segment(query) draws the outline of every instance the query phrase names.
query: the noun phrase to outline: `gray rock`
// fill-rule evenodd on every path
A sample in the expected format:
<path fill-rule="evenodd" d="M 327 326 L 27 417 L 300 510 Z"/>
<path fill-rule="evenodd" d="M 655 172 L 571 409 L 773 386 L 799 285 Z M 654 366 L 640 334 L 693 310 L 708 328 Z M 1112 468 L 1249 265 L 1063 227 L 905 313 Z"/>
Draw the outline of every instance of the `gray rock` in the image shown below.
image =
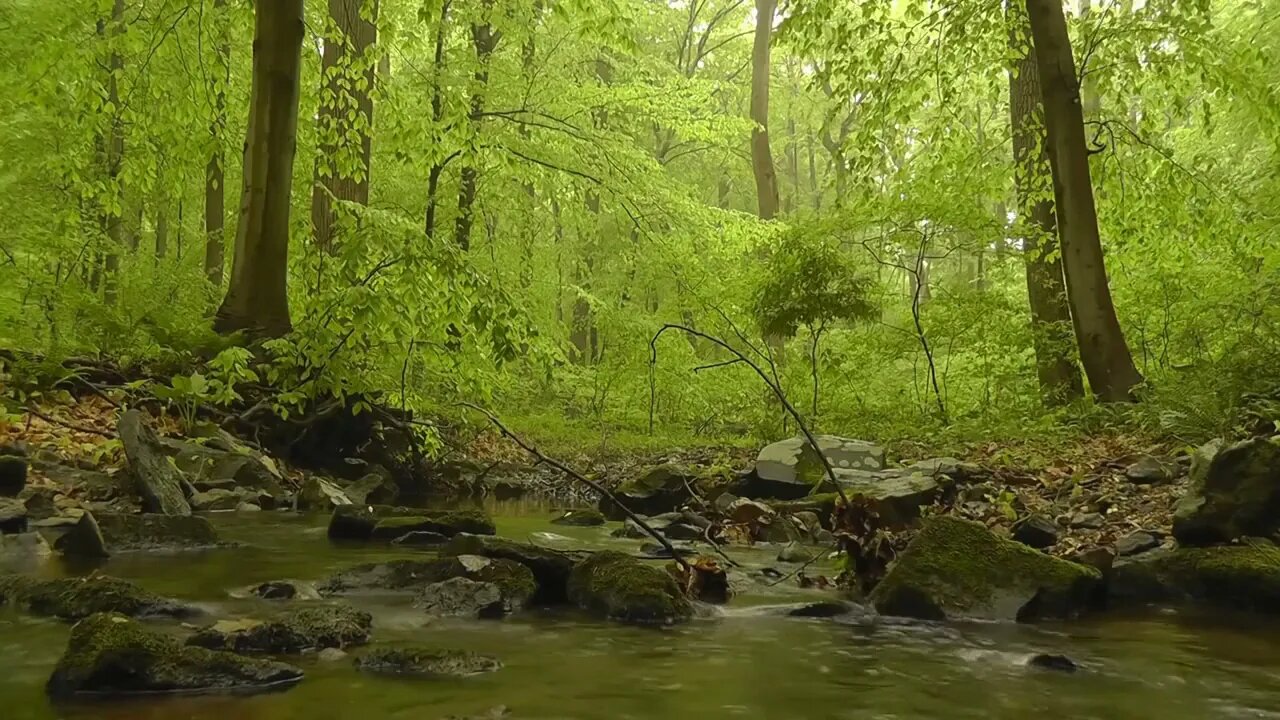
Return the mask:
<path fill-rule="evenodd" d="M 1096 547 L 1078 552 L 1071 558 L 1072 561 L 1099 570 L 1104 576 L 1108 576 L 1111 571 L 1117 555 L 1116 551 L 1110 547 Z"/>
<path fill-rule="evenodd" d="M 308 594 L 308 589 L 300 588 L 298 584 L 287 581 L 269 581 L 255 586 L 249 590 L 249 594 L 267 600 L 291 600 L 301 596 L 305 597 L 309 595 L 318 596 L 313 589 Z"/>
<path fill-rule="evenodd" d="M 1270 537 L 1280 531 L 1280 438 L 1255 438 L 1228 446 L 1217 440 L 1206 445 L 1195 452 L 1190 473 L 1190 487 L 1176 507 L 1172 534 L 1183 546 L 1204 546 L 1227 542 L 1244 537 Z"/>
<path fill-rule="evenodd" d="M 354 664 L 358 670 L 371 673 L 420 678 L 462 677 L 495 671 L 501 668 L 501 663 L 494 658 L 457 650 L 417 648 L 379 649 L 357 659 Z M 506 717 L 505 713 L 493 717 Z"/>
<path fill-rule="evenodd" d="M 325 605 L 291 610 L 265 622 L 251 620 L 221 621 L 200 629 L 186 641 L 188 645 L 217 650 L 228 650 L 239 653 L 297 654 L 305 651 L 329 648 L 343 648 L 368 642 L 373 620 L 369 613 L 345 605 Z"/>
<path fill-rule="evenodd" d="M 812 561 L 815 556 L 813 551 L 796 543 L 792 542 L 783 547 L 776 559 L 781 562 L 794 563 L 806 563 Z"/>
<path fill-rule="evenodd" d="M 823 464 L 816 451 L 801 437 L 795 437 L 770 444 L 762 449 L 757 458 L 747 496 L 791 500 L 803 497 L 826 480 Z M 815 437 L 819 449 L 827 458 L 834 469 L 872 471 L 884 469 L 884 450 L 871 443 L 828 435 Z"/>
<path fill-rule="evenodd" d="M 1100 513 L 1095 512 L 1091 513 L 1078 513 L 1073 516 L 1071 520 L 1071 527 L 1083 529 L 1101 529 L 1105 524 L 1105 517 Z"/>
<path fill-rule="evenodd" d="M 235 509 L 238 512 L 260 512 L 263 510 L 260 506 L 253 503 L 245 502 L 240 502 Z"/>
<path fill-rule="evenodd" d="M 1116 544 L 1116 551 L 1119 556 L 1124 557 L 1136 555 L 1156 548 L 1160 546 L 1160 540 L 1150 533 L 1139 531 L 1135 531 L 1120 539 Z"/>
<path fill-rule="evenodd" d="M 118 431 L 128 462 L 129 470 L 141 498 L 144 510 L 151 513 L 170 515 L 191 515 L 191 509 L 183 489 L 184 477 L 165 453 L 163 447 L 153 431 L 137 410 L 129 410 L 122 414 L 118 424 Z"/>
<path fill-rule="evenodd" d="M 1026 663 L 1028 667 L 1058 672 L 1071 673 L 1076 672 L 1079 668 L 1078 664 L 1070 658 L 1064 655 L 1056 654 L 1038 654 L 1029 658 Z"/>
<path fill-rule="evenodd" d="M 1108 604 L 1118 606 L 1130 604 L 1179 606 L 1192 605 L 1275 614 L 1280 613 L 1280 549 L 1261 540 L 1244 544 L 1212 547 L 1182 547 L 1174 549 L 1155 549 L 1117 563 L 1108 582 Z"/>
<path fill-rule="evenodd" d="M 0 535 L 0 566 L 5 566 L 17 568 L 27 567 L 42 562 L 50 556 L 52 551 L 42 535 L 36 532 Z"/>
<path fill-rule="evenodd" d="M 526 566 L 535 578 L 537 587 L 534 601 L 542 603 L 564 602 L 567 584 L 574 565 L 573 557 L 565 553 L 529 544 L 515 542 L 501 538 L 462 533 L 453 537 L 441 551 L 441 557 L 454 557 L 464 555 L 476 555 L 493 559 L 511 560 Z"/>
<path fill-rule="evenodd" d="M 690 490 L 697 482 L 698 476 L 691 468 L 674 464 L 665 464 L 650 469 L 640 476 L 623 482 L 613 493 L 622 504 L 633 512 L 644 515 L 655 515 L 676 510 L 691 499 Z M 601 497 L 599 509 L 609 520 L 620 520 L 627 516 L 609 497 Z"/>
<path fill-rule="evenodd" d="M 29 520 L 41 520 L 56 516 L 59 511 L 55 502 L 58 492 L 52 488 L 46 487 L 42 488 L 28 488 L 20 496 L 27 510 Z"/>
<path fill-rule="evenodd" d="M 428 531 L 415 531 L 406 534 L 392 541 L 392 544 L 410 547 L 427 547 L 443 545 L 449 541 L 449 537 L 440 533 Z"/>
<path fill-rule="evenodd" d="M 340 487 L 332 481 L 313 475 L 305 479 L 296 496 L 298 510 L 332 511 L 340 507 L 352 505 L 352 501 Z"/>
<path fill-rule="evenodd" d="M 610 533 L 612 537 L 620 538 L 641 539 L 650 537 L 650 535 L 633 520 L 628 517 L 623 523 L 622 527 L 616 529 Z"/>
<path fill-rule="evenodd" d="M 741 498 L 729 492 L 724 492 L 717 496 L 713 504 L 714 509 L 718 512 L 722 514 L 726 513 L 733 504 Z"/>
<path fill-rule="evenodd" d="M 28 519 L 27 510 L 24 503 L 16 499 L 0 498 L 0 534 L 15 534 L 28 532 Z"/>
<path fill-rule="evenodd" d="M 1059 541 L 1060 530 L 1056 523 L 1042 515 L 1032 514 L 1022 519 L 1014 525 L 1012 535 L 1013 539 L 1024 544 L 1037 549 L 1044 549 L 1054 545 Z"/>
<path fill-rule="evenodd" d="M 348 654 L 343 650 L 336 648 L 327 648 L 317 653 L 317 658 L 320 662 L 329 663 L 338 662 L 347 658 Z"/>
<path fill-rule="evenodd" d="M 1168 482 L 1173 479 L 1174 466 L 1149 455 L 1143 455 L 1125 469 L 1125 476 L 1132 482 L 1136 484 L 1159 484 Z"/>
<path fill-rule="evenodd" d="M 504 599 L 500 588 L 493 583 L 479 582 L 460 577 L 428 585 L 421 590 L 414 601 L 414 606 L 429 615 L 439 617 L 466 617 L 487 619 L 500 618 L 510 613 L 513 609 Z"/>
<path fill-rule="evenodd" d="M 170 636 L 145 629 L 141 624 L 120 615 L 101 613 L 85 619 L 73 626 L 66 650 L 47 683 L 46 690 L 53 698 L 153 695 L 159 693 L 199 693 L 279 690 L 297 683 L 304 677 L 301 670 L 279 662 L 241 657 L 234 654 L 184 646 Z"/>
<path fill-rule="evenodd" d="M 12 455 L 0 454 L 0 497 L 16 497 L 25 489 L 28 467 L 26 457 Z"/>
<path fill-rule="evenodd" d="M 67 556 L 92 559 L 109 557 L 110 553 L 105 539 L 95 517 L 91 512 L 85 511 L 73 527 L 55 541 L 55 546 L 60 553 Z"/>
<path fill-rule="evenodd" d="M 610 551 L 601 551 L 574 565 L 567 587 L 569 600 L 582 609 L 608 619 L 631 624 L 648 625 L 663 625 L 686 621 L 692 617 L 692 607 L 671 574 L 657 567 L 645 564 L 627 555 Z"/>
<path fill-rule="evenodd" d="M 359 505 L 393 505 L 399 498 L 401 488 L 383 471 L 376 471 L 366 475 L 344 490 L 346 495 L 352 503 Z"/>
<path fill-rule="evenodd" d="M 171 599 L 158 596 L 130 582 L 104 575 L 50 580 L 42 580 L 22 575 L 0 575 L 0 605 L 13 605 L 37 615 L 56 617 L 65 620 L 77 620 L 96 613 L 112 612 L 133 617 L 193 617 L 202 614 L 197 608 Z"/>
<path fill-rule="evenodd" d="M 600 511 L 593 509 L 572 509 L 566 511 L 560 516 L 550 521 L 552 524 L 565 526 L 588 527 L 599 526 L 605 524 L 606 520 L 605 516 Z"/>
<path fill-rule="evenodd" d="M 94 513 L 94 519 L 107 552 L 112 553 L 145 550 L 160 550 L 165 551 L 206 549 L 223 545 L 213 527 L 206 518 L 197 516 L 178 516 L 153 514 L 133 515 L 114 513 Z M 55 549 L 70 555 L 96 552 L 97 540 L 91 537 L 92 527 L 86 521 L 77 525 L 55 543 Z"/>
<path fill-rule="evenodd" d="M 662 530 L 663 535 L 670 540 L 699 540 L 704 538 L 704 532 L 702 529 L 682 523 L 673 523 Z"/>
<path fill-rule="evenodd" d="M 282 476 L 274 460 L 245 445 L 221 429 L 205 443 L 166 438 L 161 441 L 167 453 L 173 457 L 174 464 L 185 474 L 198 491 L 217 489 L 244 489 L 261 491 L 273 496 L 283 496 Z"/>
<path fill-rule="evenodd" d="M 215 489 L 198 493 L 191 497 L 190 502 L 193 509 L 197 511 L 215 511 L 234 510 L 242 501 L 241 495 L 233 490 Z"/>

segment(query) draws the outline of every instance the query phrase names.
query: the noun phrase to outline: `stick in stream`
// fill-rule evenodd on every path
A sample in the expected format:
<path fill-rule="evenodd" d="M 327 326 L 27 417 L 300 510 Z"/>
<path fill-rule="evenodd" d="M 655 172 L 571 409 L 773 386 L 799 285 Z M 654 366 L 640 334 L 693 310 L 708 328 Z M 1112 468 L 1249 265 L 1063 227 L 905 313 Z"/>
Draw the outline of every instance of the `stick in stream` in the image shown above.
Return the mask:
<path fill-rule="evenodd" d="M 505 426 L 493 413 L 473 403 L 461 402 L 460 406 L 468 408 L 485 415 L 501 434 L 509 439 L 540 462 L 549 465 L 608 499 L 621 509 L 624 514 L 658 542 L 684 571 L 691 575 L 696 571 L 677 551 L 666 538 L 647 524 L 643 518 L 622 504 L 612 492 L 578 472 L 554 459 L 547 456 Z"/>

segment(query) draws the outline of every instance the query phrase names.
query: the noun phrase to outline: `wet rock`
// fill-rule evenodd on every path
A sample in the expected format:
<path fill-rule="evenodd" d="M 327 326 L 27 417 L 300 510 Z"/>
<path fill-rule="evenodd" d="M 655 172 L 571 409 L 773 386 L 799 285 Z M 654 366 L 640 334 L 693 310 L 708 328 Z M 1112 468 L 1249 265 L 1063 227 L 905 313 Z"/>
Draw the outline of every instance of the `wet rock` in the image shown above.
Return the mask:
<path fill-rule="evenodd" d="M 400 493 L 400 487 L 383 471 L 369 473 L 346 489 L 345 493 L 352 503 L 359 505 L 392 505 L 398 500 Z"/>
<path fill-rule="evenodd" d="M 0 535 L 0 567 L 7 566 L 17 569 L 37 564 L 48 558 L 52 553 L 47 541 L 37 532 L 26 532 L 28 533 Z"/>
<path fill-rule="evenodd" d="M 631 624 L 671 624 L 687 620 L 692 616 L 692 608 L 671 575 L 663 570 L 643 563 L 627 555 L 610 551 L 601 551 L 574 565 L 568 584 L 569 600 L 582 609 L 608 619 Z"/>
<path fill-rule="evenodd" d="M 28 518 L 33 521 L 51 518 L 60 514 L 55 502 L 57 495 L 57 490 L 47 487 L 28 488 L 19 496 L 27 510 Z"/>
<path fill-rule="evenodd" d="M 27 510 L 24 503 L 16 499 L 0 498 L 0 534 L 14 534 L 28 532 L 28 519 Z"/>
<path fill-rule="evenodd" d="M 534 601 L 541 603 L 555 603 L 565 601 L 567 584 L 575 563 L 569 554 L 528 544 L 515 542 L 500 538 L 462 533 L 452 538 L 440 552 L 443 557 L 470 555 L 515 561 L 528 568 L 536 580 L 537 588 Z"/>
<path fill-rule="evenodd" d="M 205 443 L 169 438 L 160 440 L 166 451 L 172 456 L 174 463 L 189 479 L 196 489 L 203 492 L 214 489 L 240 489 L 260 491 L 275 497 L 283 495 L 282 475 L 271 458 L 243 444 L 224 431 L 219 431 Z"/>
<path fill-rule="evenodd" d="M 1048 518 L 1038 514 L 1033 514 L 1024 518 L 1014 525 L 1012 535 L 1013 539 L 1033 548 L 1040 549 L 1051 547 L 1058 542 L 1060 531 L 1058 525 Z"/>
<path fill-rule="evenodd" d="M 817 513 L 812 511 L 802 511 L 789 514 L 792 519 L 803 531 L 807 535 L 811 538 L 815 537 L 824 530 L 821 519 Z"/>
<path fill-rule="evenodd" d="M 718 513 L 725 514 L 732 505 L 741 498 L 729 492 L 724 492 L 717 496 L 713 503 L 713 507 Z"/>
<path fill-rule="evenodd" d="M 1044 618 L 1074 617 L 1088 609 L 1102 575 L 1098 570 L 1055 558 L 1011 540 L 1001 539 L 979 523 L 943 516 L 929 519 L 871 594 L 871 600 L 882 614 L 937 620 L 964 618 L 1029 621 Z"/>
<path fill-rule="evenodd" d="M 411 532 L 432 532 L 451 537 L 460 533 L 467 533 L 481 535 L 491 535 L 497 533 L 492 519 L 481 510 L 452 510 L 416 515 L 379 518 L 370 535 L 371 539 L 391 541 Z"/>
<path fill-rule="evenodd" d="M 25 489 L 28 469 L 27 461 L 25 457 L 0 453 L 0 497 L 16 497 Z"/>
<path fill-rule="evenodd" d="M 393 540 L 391 544 L 409 547 L 432 547 L 442 545 L 448 542 L 449 537 L 443 534 L 429 531 L 413 531 L 406 534 Z"/>
<path fill-rule="evenodd" d="M 1127 479 L 1136 484 L 1162 484 L 1173 480 L 1174 466 L 1149 455 L 1143 455 L 1127 466 L 1124 472 Z"/>
<path fill-rule="evenodd" d="M 640 476 L 624 482 L 613 493 L 620 502 L 633 512 L 645 515 L 655 515 L 676 510 L 691 499 L 690 490 L 698 480 L 696 472 L 684 465 L 666 464 L 651 469 Z M 609 520 L 622 520 L 627 516 L 607 496 L 600 499 L 599 509 Z"/>
<path fill-rule="evenodd" d="M 779 516 L 775 515 L 759 526 L 756 540 L 781 544 L 787 544 L 797 542 L 802 539 L 802 532 L 792 521 L 789 516 Z"/>
<path fill-rule="evenodd" d="M 501 590 L 494 584 L 474 581 L 459 577 L 428 585 L 418 594 L 414 601 L 414 607 L 422 610 L 429 615 L 439 617 L 466 617 L 486 619 L 502 618 L 514 610 L 505 602 Z"/>
<path fill-rule="evenodd" d="M 847 614 L 857 610 L 859 606 L 847 602 L 832 600 L 824 600 L 812 602 L 782 605 L 770 605 L 747 608 L 737 611 L 740 614 L 755 616 L 813 618 L 831 618 Z"/>
<path fill-rule="evenodd" d="M 111 513 L 98 513 L 88 521 L 82 520 L 55 543 L 55 549 L 64 554 L 91 557 L 101 557 L 97 546 L 102 545 L 108 554 L 131 551 L 154 550 L 167 551 L 205 549 L 223 545 L 213 527 L 206 518 L 195 516 L 178 516 L 151 514 L 135 515 Z M 98 530 L 95 537 L 94 524 Z"/>
<path fill-rule="evenodd" d="M 704 536 L 704 532 L 702 529 L 682 523 L 674 523 L 664 528 L 662 532 L 665 537 L 671 540 L 701 540 Z"/>
<path fill-rule="evenodd" d="M 1110 604 L 1200 605 L 1275 614 L 1280 612 L 1280 548 L 1260 541 L 1242 545 L 1198 548 L 1157 549 L 1116 564 L 1108 586 Z"/>
<path fill-rule="evenodd" d="M 520 499 L 535 492 L 535 488 L 528 480 L 518 477 L 503 477 L 493 479 L 488 486 L 490 495 L 498 500 L 511 500 Z"/>
<path fill-rule="evenodd" d="M 144 511 L 168 515 L 191 515 L 191 509 L 183 489 L 184 478 L 175 465 L 171 463 L 154 432 L 137 410 L 129 410 L 121 415 L 118 425 L 118 431 L 128 462 L 128 468 L 141 498 Z"/>
<path fill-rule="evenodd" d="M 197 511 L 215 511 L 234 510 L 242 501 L 241 495 L 237 492 L 230 490 L 215 489 L 198 493 L 191 497 L 190 502 L 193 509 Z"/>
<path fill-rule="evenodd" d="M 313 475 L 306 478 L 299 489 L 296 498 L 297 509 L 302 510 L 329 511 L 345 506 L 352 506 L 352 501 L 340 487 L 332 481 Z"/>
<path fill-rule="evenodd" d="M 1080 668 L 1072 659 L 1064 655 L 1056 654 L 1038 654 L 1029 658 L 1025 663 L 1028 667 L 1059 672 L 1070 673 L 1074 673 Z"/>
<path fill-rule="evenodd" d="M 1099 570 L 1104 576 L 1108 576 L 1111 571 L 1117 555 L 1116 551 L 1110 547 L 1094 547 L 1089 549 L 1078 552 L 1072 557 L 1072 561 Z"/>
<path fill-rule="evenodd" d="M 641 539 L 650 537 L 650 535 L 633 520 L 628 517 L 623 523 L 622 527 L 616 529 L 609 534 L 616 538 Z"/>
<path fill-rule="evenodd" d="M 1190 487 L 1176 508 L 1172 533 L 1182 546 L 1203 546 L 1227 542 L 1243 537 L 1270 537 L 1280 530 L 1280 437 L 1274 438 L 1255 438 L 1231 445 L 1215 440 L 1195 452 L 1190 473 Z"/>
<path fill-rule="evenodd" d="M 1150 533 L 1142 531 L 1135 531 L 1120 539 L 1116 544 L 1116 551 L 1119 556 L 1124 557 L 1136 555 L 1160 547 L 1160 540 Z"/>
<path fill-rule="evenodd" d="M 559 517 L 552 520 L 551 524 L 566 526 L 589 527 L 603 525 L 606 521 L 604 514 L 597 510 L 593 509 L 574 509 L 567 511 Z"/>
<path fill-rule="evenodd" d="M 266 622 L 246 621 L 221 621 L 200 629 L 186 641 L 188 645 L 244 653 L 297 654 L 305 651 L 329 648 L 343 648 L 368 642 L 373 620 L 369 613 L 342 604 L 294 609 Z"/>
<path fill-rule="evenodd" d="M 1104 516 L 1101 513 L 1094 512 L 1090 513 L 1076 513 L 1071 520 L 1071 527 L 1082 529 L 1099 529 L 1103 527 L 1106 521 Z"/>
<path fill-rule="evenodd" d="M 319 593 L 333 595 L 357 592 L 390 592 L 419 590 L 427 585 L 457 578 L 496 585 L 509 606 L 517 609 L 525 606 L 538 589 L 534 574 L 529 568 L 513 560 L 472 555 L 460 555 L 427 560 L 396 560 L 388 562 L 363 564 L 338 573 L 318 586 Z"/>
<path fill-rule="evenodd" d="M 329 663 L 339 662 L 346 659 L 348 655 L 346 652 L 337 648 L 327 648 L 317 653 L 317 658 L 320 662 Z"/>
<path fill-rule="evenodd" d="M 257 585 L 250 590 L 250 594 L 262 599 L 271 600 L 288 600 L 293 599 L 299 595 L 299 589 L 294 583 L 282 581 L 271 581 Z"/>
<path fill-rule="evenodd" d="M 816 556 L 813 550 L 804 547 L 797 543 L 791 542 L 782 548 L 777 557 L 778 562 L 795 563 L 807 563 L 812 561 Z"/>
<path fill-rule="evenodd" d="M 235 510 L 238 512 L 261 512 L 263 508 L 255 504 L 246 502 L 242 502 L 236 506 Z"/>
<path fill-rule="evenodd" d="M 327 531 L 328 538 L 332 540 L 367 540 L 371 538 L 373 530 L 379 519 L 370 507 L 350 504 L 343 504 L 336 507 L 331 515 Z"/>
<path fill-rule="evenodd" d="M 673 559 L 673 553 L 661 544 L 654 542 L 648 542 L 641 545 L 639 549 L 639 557 L 646 559 Z M 698 550 L 686 543 L 676 542 L 671 546 L 679 556 L 687 559 L 695 556 L 699 554 Z"/>
<path fill-rule="evenodd" d="M 462 651 L 430 648 L 403 648 L 399 649 L 377 649 L 355 660 L 355 666 L 359 671 L 405 677 L 430 678 L 461 677 L 496 671 L 501 668 L 501 663 L 494 658 Z"/>
<path fill-rule="evenodd" d="M 81 695 L 97 697 L 138 694 L 210 692 L 244 692 L 254 690 L 275 690 L 295 684 L 303 678 L 302 670 L 279 662 L 246 658 L 234 654 L 184 646 L 169 636 L 147 630 L 140 624 L 121 615 L 101 613 L 86 618 L 73 626 L 66 650 L 45 686 L 48 694 L 56 699 Z"/>
<path fill-rule="evenodd" d="M 813 447 L 803 437 L 795 437 L 770 444 L 761 450 L 743 496 L 760 498 L 797 499 L 805 496 L 826 480 L 824 466 Z M 819 435 L 815 439 L 821 452 L 835 469 L 873 471 L 884 469 L 884 450 L 869 442 L 828 435 Z"/>
<path fill-rule="evenodd" d="M 23 608 L 34 614 L 57 617 L 66 620 L 76 620 L 96 613 L 113 612 L 132 617 L 191 617 L 201 614 L 198 609 L 171 599 L 158 596 L 127 581 L 100 575 L 52 580 L 43 580 L 21 575 L 0 575 L 0 605 L 10 605 Z"/>

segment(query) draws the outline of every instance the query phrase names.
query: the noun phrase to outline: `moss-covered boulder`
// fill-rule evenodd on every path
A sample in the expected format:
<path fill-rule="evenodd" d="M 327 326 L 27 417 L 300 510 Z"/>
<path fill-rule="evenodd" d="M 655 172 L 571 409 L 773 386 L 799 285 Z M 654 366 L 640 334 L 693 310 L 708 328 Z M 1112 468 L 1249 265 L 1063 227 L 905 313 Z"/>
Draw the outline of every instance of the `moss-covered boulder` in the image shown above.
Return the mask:
<path fill-rule="evenodd" d="M 1101 573 L 1096 569 L 1052 557 L 1011 540 L 999 538 L 981 524 L 946 516 L 930 519 L 869 596 L 879 613 L 933 620 L 973 618 L 980 619 L 1029 621 L 1038 619 L 1074 617 L 1090 608 L 1100 587 Z"/>
<path fill-rule="evenodd" d="M 249 620 L 219 622 L 202 628 L 187 640 L 187 645 L 244 653 L 297 654 L 305 651 L 332 648 L 343 648 L 368 642 L 373 620 L 370 614 L 347 605 L 326 605 L 291 610 L 265 622 Z"/>
<path fill-rule="evenodd" d="M 568 510 L 558 517 L 551 520 L 551 524 L 579 527 L 591 527 L 603 525 L 606 521 L 604 514 L 597 509 L 584 508 Z"/>
<path fill-rule="evenodd" d="M 455 536 L 441 550 L 442 557 L 455 557 L 465 555 L 475 555 L 489 558 L 513 561 L 529 568 L 538 586 L 532 602 L 548 604 L 565 602 L 567 598 L 566 589 L 570 574 L 574 566 L 574 559 L 566 553 L 529 544 L 516 542 L 500 538 L 463 533 Z"/>
<path fill-rule="evenodd" d="M 1228 542 L 1243 537 L 1269 537 L 1280 530 L 1280 437 L 1253 439 L 1230 445 L 1215 441 L 1203 446 L 1193 456 L 1189 489 L 1176 508 L 1173 529 L 1174 536 L 1183 546 L 1202 546 Z"/>
<path fill-rule="evenodd" d="M 278 662 L 247 658 L 231 653 L 184 646 L 174 638 L 149 630 L 123 615 L 102 613 L 89 616 L 73 626 L 66 650 L 49 679 L 45 689 L 53 698 L 121 696 L 137 694 L 241 692 L 280 689 L 298 683 L 304 675 L 300 669 Z"/>
<path fill-rule="evenodd" d="M 1108 602 L 1113 605 L 1152 604 L 1174 605 L 1195 604 L 1276 614 L 1280 612 L 1280 548 L 1260 541 L 1239 545 L 1204 548 L 1180 548 L 1153 551 L 1114 565 L 1108 586 Z"/>
<path fill-rule="evenodd" d="M 692 615 L 692 607 L 671 575 L 660 568 L 645 564 L 628 555 L 611 551 L 597 552 L 574 566 L 568 585 L 569 600 L 582 609 L 605 618 L 626 623 L 646 625 L 664 625 L 688 620 Z"/>
<path fill-rule="evenodd" d="M 504 598 L 501 590 L 494 584 L 474 581 L 461 577 L 430 584 L 419 592 L 414 601 L 414 607 L 433 617 L 461 617 L 485 619 L 496 619 L 504 617 L 514 611 L 512 607 Z"/>
<path fill-rule="evenodd" d="M 514 609 L 524 607 L 532 598 L 538 588 L 532 570 L 515 560 L 468 555 L 460 555 L 426 560 L 399 560 L 358 565 L 338 573 L 321 583 L 317 588 L 321 594 L 330 596 L 359 593 L 402 592 L 406 591 L 419 592 L 428 585 L 456 578 L 464 578 L 475 582 L 490 583 L 498 587 L 506 603 Z"/>
<path fill-rule="evenodd" d="M 496 671 L 502 667 L 501 662 L 491 657 L 457 650 L 422 648 L 377 649 L 356 659 L 354 664 L 358 671 L 424 679 L 467 676 Z"/>
<path fill-rule="evenodd" d="M 432 511 L 384 506 L 365 506 L 349 505 L 336 508 L 331 517 L 327 532 L 330 539 L 339 540 L 378 540 L 390 542 L 413 532 L 430 532 L 450 537 L 462 533 L 482 535 L 492 535 L 497 532 L 492 518 L 483 511 L 470 509 L 443 511 Z"/>
<path fill-rule="evenodd" d="M 0 575 L 0 605 L 11 605 L 23 608 L 34 614 L 52 616 L 67 620 L 77 620 L 96 613 L 116 613 L 132 617 L 193 617 L 202 614 L 199 609 L 175 600 L 156 595 L 128 581 L 101 575 L 79 578 L 67 578 L 52 580 L 42 580 L 21 575 Z"/>
<path fill-rule="evenodd" d="M 658 515 L 676 510 L 691 499 L 690 490 L 698 481 L 698 475 L 691 467 L 675 464 L 664 464 L 650 469 L 638 476 L 624 481 L 612 493 L 630 511 L 643 515 Z M 598 509 L 610 520 L 623 520 L 627 514 L 609 497 L 601 497 Z"/>
<path fill-rule="evenodd" d="M 216 531 L 205 517 L 149 514 L 97 513 L 89 520 L 78 523 L 54 543 L 56 549 L 66 555 L 92 557 L 123 552 L 157 550 L 163 551 L 208 549 L 225 545 L 219 538 Z"/>

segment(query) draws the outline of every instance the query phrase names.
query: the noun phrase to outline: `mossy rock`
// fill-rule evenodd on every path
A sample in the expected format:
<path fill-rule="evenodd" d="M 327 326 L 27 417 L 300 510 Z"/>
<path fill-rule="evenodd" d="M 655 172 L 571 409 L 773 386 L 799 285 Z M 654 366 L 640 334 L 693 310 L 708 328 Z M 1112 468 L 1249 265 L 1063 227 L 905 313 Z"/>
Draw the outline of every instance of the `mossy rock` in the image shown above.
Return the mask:
<path fill-rule="evenodd" d="M 297 683 L 304 677 L 300 669 L 278 662 L 247 658 L 232 653 L 185 646 L 172 637 L 148 630 L 123 615 L 102 613 L 89 616 L 73 626 L 65 652 L 47 682 L 46 690 L 53 698 L 169 693 L 203 693 L 260 691 L 280 689 Z"/>
<path fill-rule="evenodd" d="M 1193 457 L 1189 489 L 1176 508 L 1172 533 L 1180 544 L 1186 546 L 1203 546 L 1229 542 L 1244 537 L 1270 537 L 1280 530 L 1280 437 L 1272 438 L 1255 438 L 1227 446 L 1216 440 L 1200 448 Z"/>
<path fill-rule="evenodd" d="M 168 598 L 158 596 L 127 581 L 106 576 L 42 580 L 20 575 L 2 575 L 0 579 L 0 605 L 7 604 L 23 608 L 37 615 L 53 616 L 66 620 L 77 620 L 96 613 L 116 613 L 131 617 L 193 617 L 202 614 L 199 609 Z"/>
<path fill-rule="evenodd" d="M 676 510 L 691 499 L 690 488 L 695 486 L 700 477 L 693 468 L 683 465 L 669 463 L 651 468 L 642 474 L 621 483 L 612 493 L 620 503 L 633 512 L 643 515 L 657 515 Z M 621 520 L 627 517 L 626 513 L 608 497 L 601 497 L 598 508 L 606 518 L 613 520 Z"/>
<path fill-rule="evenodd" d="M 96 555 L 100 542 L 107 553 L 156 550 L 197 550 L 229 545 L 220 540 L 214 528 L 205 517 L 150 514 L 99 513 L 94 515 L 93 521 L 76 525 L 55 543 L 55 548 L 67 555 Z"/>
<path fill-rule="evenodd" d="M 582 509 L 572 509 L 565 512 L 560 516 L 550 521 L 556 525 L 580 527 L 591 527 L 603 525 L 607 522 L 603 513 L 594 509 L 586 508 Z"/>
<path fill-rule="evenodd" d="M 568 554 L 529 544 L 515 542 L 501 538 L 462 533 L 455 536 L 441 550 L 442 557 L 454 557 L 466 555 L 475 555 L 488 558 L 514 561 L 529 568 L 538 586 L 532 602 L 547 604 L 563 603 L 567 600 L 566 587 L 575 562 Z"/>
<path fill-rule="evenodd" d="M 497 586 L 513 607 L 524 607 L 536 593 L 538 587 L 533 573 L 528 567 L 514 560 L 470 555 L 460 555 L 427 560 L 398 560 L 358 565 L 338 573 L 319 585 L 317 590 L 326 595 L 338 595 L 356 592 L 403 591 L 418 591 L 427 585 L 459 577 L 478 582 L 492 583 Z"/>
<path fill-rule="evenodd" d="M 491 517 L 481 510 L 455 510 L 434 512 L 414 509 L 385 506 L 342 506 L 335 509 L 328 527 L 328 538 L 338 540 L 381 540 L 389 542 L 412 532 L 433 532 L 449 537 L 462 533 L 481 535 L 495 535 L 496 528 Z"/>
<path fill-rule="evenodd" d="M 221 622 L 202 628 L 187 640 L 187 644 L 204 648 L 244 653 L 295 654 L 310 650 L 320 650 L 328 648 L 343 648 L 368 642 L 373 620 L 370 614 L 346 605 L 327 605 L 291 610 L 267 622 L 245 621 Z"/>
<path fill-rule="evenodd" d="M 1195 604 L 1276 614 L 1280 612 L 1280 549 L 1263 541 L 1254 541 L 1247 544 L 1206 548 L 1182 548 L 1154 551 L 1117 564 L 1113 569 L 1109 584 L 1108 600 L 1112 605 L 1143 604 L 1184 605 Z"/>
<path fill-rule="evenodd" d="M 931 519 L 923 527 L 869 596 L 879 613 L 932 620 L 975 618 L 980 619 L 1029 621 L 1044 618 L 1071 618 L 1091 608 L 1100 585 L 1101 575 L 1098 570 L 1047 555 L 1014 541 L 998 537 L 979 523 L 944 516 Z"/>
<path fill-rule="evenodd" d="M 569 600 L 582 609 L 605 618 L 631 624 L 652 625 L 667 625 L 688 620 L 692 615 L 692 607 L 671 575 L 660 568 L 644 564 L 628 555 L 611 551 L 602 551 L 595 554 L 575 565 L 568 583 Z"/>
<path fill-rule="evenodd" d="M 502 667 L 501 662 L 491 657 L 458 650 L 418 648 L 378 649 L 356 659 L 354 665 L 360 671 L 381 674 L 428 679 L 432 678 L 461 677 L 496 671 Z"/>

